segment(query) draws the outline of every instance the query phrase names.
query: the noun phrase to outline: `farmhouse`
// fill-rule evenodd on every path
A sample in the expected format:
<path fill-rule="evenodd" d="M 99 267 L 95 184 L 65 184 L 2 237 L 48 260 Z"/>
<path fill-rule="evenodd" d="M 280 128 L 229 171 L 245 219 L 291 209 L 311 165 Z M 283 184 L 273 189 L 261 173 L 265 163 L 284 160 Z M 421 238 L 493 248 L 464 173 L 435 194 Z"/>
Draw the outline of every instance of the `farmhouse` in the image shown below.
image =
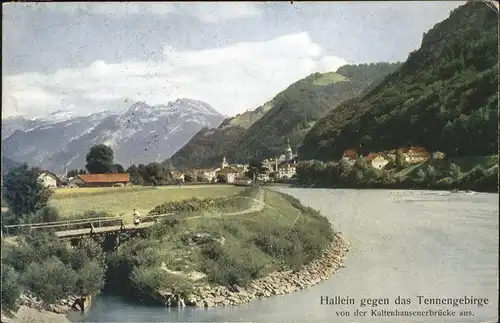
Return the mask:
<path fill-rule="evenodd" d="M 57 188 L 58 178 L 55 174 L 51 173 L 52 172 L 44 171 L 46 172 L 42 172 L 38 177 L 38 180 L 41 182 L 44 187 L 49 188 Z"/>
<path fill-rule="evenodd" d="M 96 174 L 78 175 L 70 180 L 69 181 L 68 186 L 73 187 L 100 187 L 121 186 L 126 185 L 130 183 L 130 177 L 128 173 L 116 173 L 114 174 Z"/>

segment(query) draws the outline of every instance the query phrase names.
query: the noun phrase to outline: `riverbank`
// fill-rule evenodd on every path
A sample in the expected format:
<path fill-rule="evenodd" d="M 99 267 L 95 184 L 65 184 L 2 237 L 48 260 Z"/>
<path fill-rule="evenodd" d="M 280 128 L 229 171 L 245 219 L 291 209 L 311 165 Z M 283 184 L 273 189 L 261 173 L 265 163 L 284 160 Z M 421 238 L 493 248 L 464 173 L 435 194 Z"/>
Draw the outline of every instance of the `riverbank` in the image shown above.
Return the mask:
<path fill-rule="evenodd" d="M 339 269 L 344 267 L 343 262 L 345 256 L 349 249 L 350 245 L 348 241 L 339 233 L 335 233 L 334 242 L 325 249 L 320 257 L 303 266 L 298 271 L 276 271 L 264 277 L 252 281 L 246 287 L 242 287 L 235 285 L 229 287 L 221 286 L 208 286 L 199 287 L 196 292 L 184 299 L 177 295 L 170 293 L 160 293 L 160 300 L 164 300 L 166 307 L 179 306 L 215 307 L 222 306 L 228 306 L 242 304 L 257 299 L 277 295 L 288 294 L 300 290 L 308 288 L 332 277 Z"/>
<path fill-rule="evenodd" d="M 23 293 L 19 298 L 18 303 L 18 309 L 13 312 L 6 312 L 2 311 L 1 316 L 1 322 L 4 323 L 27 322 L 33 322 L 62 323 L 71 322 L 66 318 L 66 314 L 73 310 L 71 306 L 78 297 L 69 297 L 49 305 L 45 304 L 37 297 Z"/>
<path fill-rule="evenodd" d="M 296 187 L 303 188 L 376 189 L 437 190 L 444 190 L 453 191 L 457 190 L 482 192 L 487 193 L 498 193 L 498 156 L 487 157 L 472 159 L 467 163 L 462 160 L 431 160 L 399 169 L 394 166 L 392 168 L 388 166 L 382 170 L 376 169 L 370 165 L 363 159 L 359 159 L 352 165 L 345 161 L 335 162 L 308 161 L 297 165 L 297 182 Z"/>
<path fill-rule="evenodd" d="M 57 300 L 82 290 L 94 295 L 102 292 L 129 298 L 136 303 L 175 306 L 200 306 L 207 307 L 238 304 L 258 298 L 288 293 L 311 286 L 332 276 L 342 265 L 342 260 L 349 247 L 344 238 L 333 230 L 328 220 L 317 211 L 304 206 L 293 197 L 256 186 L 247 189 L 239 195 L 223 198 L 191 199 L 180 202 L 167 201 L 149 212 L 174 213 L 171 217 L 165 218 L 137 237 L 124 236 L 118 248 L 104 252 L 103 240 L 83 239 L 73 246 L 46 234 L 24 236 L 18 244 L 1 244 L 6 247 L 2 272 L 7 274 L 9 281 L 8 297 L 1 301 L 12 308 L 21 290 L 28 290 L 48 304 L 54 304 Z M 39 309 L 65 313 L 70 301 Z M 35 304 L 21 304 L 36 309 Z"/>

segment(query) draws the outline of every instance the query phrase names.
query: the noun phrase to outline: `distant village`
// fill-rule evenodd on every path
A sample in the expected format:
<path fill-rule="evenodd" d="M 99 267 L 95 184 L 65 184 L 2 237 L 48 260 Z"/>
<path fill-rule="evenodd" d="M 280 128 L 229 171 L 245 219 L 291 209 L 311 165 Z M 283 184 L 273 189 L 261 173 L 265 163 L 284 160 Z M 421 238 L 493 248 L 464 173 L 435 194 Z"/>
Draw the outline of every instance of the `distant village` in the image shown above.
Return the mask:
<path fill-rule="evenodd" d="M 224 156 L 219 167 L 211 169 L 190 169 L 182 171 L 175 170 L 171 172 L 175 183 L 180 184 L 188 182 L 207 183 L 251 184 L 252 180 L 246 176 L 250 164 L 229 164 Z M 365 156 L 358 155 L 357 151 L 353 149 L 346 149 L 340 159 L 352 165 L 362 156 L 368 165 L 376 169 L 381 170 L 396 162 L 397 149 L 399 150 L 405 164 L 410 165 L 424 162 L 430 159 L 442 159 L 446 156 L 440 152 L 429 153 L 424 147 L 408 147 L 369 154 Z M 126 173 L 102 174 L 80 174 L 69 178 L 65 175 L 59 176 L 51 172 L 45 171 L 38 177 L 44 186 L 53 188 L 62 187 L 117 187 L 131 185 L 130 175 Z M 258 174 L 256 180 L 262 182 L 285 182 L 296 178 L 297 166 L 299 161 L 298 154 L 293 152 L 288 139 L 283 151 L 284 153 L 279 156 L 262 160 L 263 171 Z"/>

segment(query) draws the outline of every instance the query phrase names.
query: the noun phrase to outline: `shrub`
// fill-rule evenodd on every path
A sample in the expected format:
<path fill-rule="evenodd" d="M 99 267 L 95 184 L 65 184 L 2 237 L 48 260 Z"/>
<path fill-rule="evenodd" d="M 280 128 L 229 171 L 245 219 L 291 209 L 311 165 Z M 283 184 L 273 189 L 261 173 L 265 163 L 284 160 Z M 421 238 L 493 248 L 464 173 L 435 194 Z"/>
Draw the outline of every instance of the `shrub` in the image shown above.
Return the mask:
<path fill-rule="evenodd" d="M 9 266 L 20 276 L 19 284 L 29 291 L 42 299 L 45 303 L 51 303 L 59 299 L 64 298 L 74 293 L 98 293 L 104 285 L 105 258 L 100 245 L 90 239 L 82 241 L 74 248 L 52 236 L 34 231 L 32 235 L 26 236 L 19 240 L 16 245 L 2 245 L 3 250 L 2 259 L 2 267 Z"/>
<path fill-rule="evenodd" d="M 1 268 L 1 301 L 2 309 L 6 308 L 13 311 L 17 310 L 17 300 L 18 300 L 22 290 L 19 280 L 19 276 L 13 267 L 2 263 Z"/>
<path fill-rule="evenodd" d="M 99 293 L 104 286 L 105 272 L 105 268 L 96 262 L 86 261 L 80 268 L 76 273 L 77 277 L 75 284 L 75 290 L 82 294 L 95 294 Z"/>
<path fill-rule="evenodd" d="M 36 296 L 48 303 L 53 303 L 58 300 L 80 291 L 76 291 L 77 276 L 75 272 L 56 257 L 54 256 L 40 262 L 31 262 L 23 273 L 23 281 L 25 286 Z"/>
<path fill-rule="evenodd" d="M 139 298 L 147 299 L 156 294 L 158 290 L 166 289 L 175 294 L 180 293 L 185 298 L 193 289 L 193 283 L 183 276 L 169 273 L 158 267 L 144 267 L 135 267 L 131 273 L 130 282 Z"/>
<path fill-rule="evenodd" d="M 202 270 L 206 273 L 209 280 L 222 285 L 245 285 L 251 280 L 262 276 L 268 262 L 266 258 L 254 247 L 250 245 L 242 246 L 233 243 L 222 246 L 218 243 L 214 241 L 209 243 L 203 247 L 202 252 L 203 259 L 202 264 Z"/>

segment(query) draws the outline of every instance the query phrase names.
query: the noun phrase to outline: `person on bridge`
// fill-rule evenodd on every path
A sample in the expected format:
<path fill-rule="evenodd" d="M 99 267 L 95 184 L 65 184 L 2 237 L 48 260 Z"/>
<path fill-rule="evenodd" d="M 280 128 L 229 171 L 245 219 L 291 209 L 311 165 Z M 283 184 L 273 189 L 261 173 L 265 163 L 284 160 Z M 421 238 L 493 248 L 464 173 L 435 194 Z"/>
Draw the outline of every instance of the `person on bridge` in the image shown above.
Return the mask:
<path fill-rule="evenodd" d="M 135 209 L 134 208 L 133 217 L 133 222 L 135 225 L 139 225 L 141 221 L 139 212 Z"/>

